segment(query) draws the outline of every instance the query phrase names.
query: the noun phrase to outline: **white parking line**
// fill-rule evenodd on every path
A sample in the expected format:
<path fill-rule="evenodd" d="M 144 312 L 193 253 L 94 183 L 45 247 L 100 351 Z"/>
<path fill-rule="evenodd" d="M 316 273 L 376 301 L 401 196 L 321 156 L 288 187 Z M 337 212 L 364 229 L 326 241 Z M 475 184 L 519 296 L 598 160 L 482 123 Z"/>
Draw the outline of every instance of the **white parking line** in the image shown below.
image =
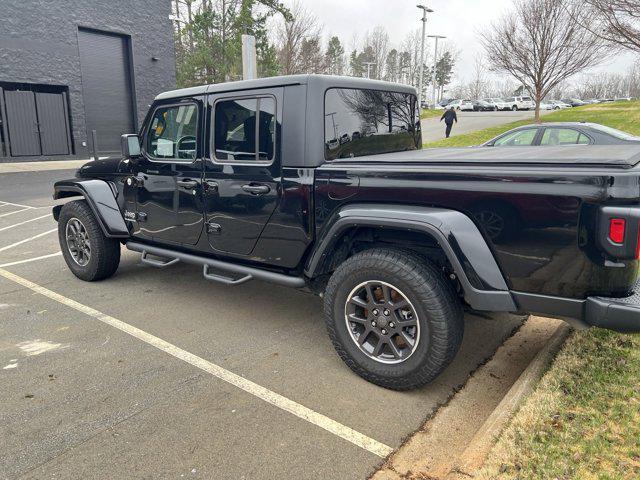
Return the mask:
<path fill-rule="evenodd" d="M 33 262 L 50 258 L 55 257 L 62 255 L 62 252 L 59 252 L 55 253 L 31 258 L 18 261 L 11 262 L 9 263 L 1 264 L 0 267 L 1 268 Z"/>
<path fill-rule="evenodd" d="M 28 220 L 15 224 L 1 228 L 0 227 L 0 232 L 6 230 L 16 227 L 35 221 L 45 218 L 53 218 L 51 214 L 41 216 Z"/>
<path fill-rule="evenodd" d="M 11 211 L 12 212 L 5 213 L 0 215 L 0 218 L 23 212 L 28 211 L 33 209 L 31 208 L 23 208 L 23 209 Z"/>
<path fill-rule="evenodd" d="M 39 234 L 38 234 L 28 238 L 0 248 L 0 252 L 4 251 L 17 246 L 28 242 L 54 232 L 57 232 L 58 228 L 55 228 Z"/>
<path fill-rule="evenodd" d="M 23 286 L 50 299 L 83 313 L 157 348 L 162 351 L 196 367 L 264 401 L 311 423 L 380 457 L 385 457 L 392 452 L 392 448 L 283 396 L 213 363 L 184 350 L 170 343 L 129 324 L 45 288 L 39 285 L 5 270 L 0 269 L 0 276 Z"/>
<path fill-rule="evenodd" d="M 0 201 L 1 204 L 6 205 L 10 205 L 18 207 L 29 209 L 36 208 L 26 205 L 13 203 L 4 201 Z"/>

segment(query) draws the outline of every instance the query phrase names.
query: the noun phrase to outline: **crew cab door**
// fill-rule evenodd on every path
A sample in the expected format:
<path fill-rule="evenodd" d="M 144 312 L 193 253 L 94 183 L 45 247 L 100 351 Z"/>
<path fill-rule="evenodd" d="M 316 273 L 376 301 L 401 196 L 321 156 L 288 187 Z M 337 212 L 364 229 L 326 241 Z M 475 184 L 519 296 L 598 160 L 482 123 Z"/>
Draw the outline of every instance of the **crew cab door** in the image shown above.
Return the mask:
<path fill-rule="evenodd" d="M 142 141 L 141 157 L 135 160 L 133 184 L 136 199 L 135 226 L 135 235 L 165 243 L 193 245 L 197 243 L 203 228 L 203 217 L 202 160 L 201 121 L 204 108 L 202 100 L 197 98 L 188 98 L 168 103 L 156 105 L 145 124 Z"/>
<path fill-rule="evenodd" d="M 280 199 L 281 189 L 281 166 L 278 141 L 282 114 L 283 88 L 274 88 L 223 94 L 211 95 L 208 100 L 210 115 L 209 156 L 204 160 L 205 220 L 209 244 L 213 250 L 239 255 L 250 254 Z"/>

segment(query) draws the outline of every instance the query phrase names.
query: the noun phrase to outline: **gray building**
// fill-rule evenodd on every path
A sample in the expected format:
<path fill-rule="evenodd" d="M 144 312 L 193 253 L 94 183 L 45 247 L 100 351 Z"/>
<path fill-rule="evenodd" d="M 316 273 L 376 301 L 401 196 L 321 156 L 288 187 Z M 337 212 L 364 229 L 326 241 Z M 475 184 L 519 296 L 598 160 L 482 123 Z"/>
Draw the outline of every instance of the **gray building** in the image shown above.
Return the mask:
<path fill-rule="evenodd" d="M 119 151 L 120 134 L 136 132 L 156 93 L 175 88 L 175 63 L 170 0 L 2 0 L 2 13 L 0 20 L 0 161 L 82 158 L 89 156 L 96 138 L 97 153 L 104 155 Z"/>

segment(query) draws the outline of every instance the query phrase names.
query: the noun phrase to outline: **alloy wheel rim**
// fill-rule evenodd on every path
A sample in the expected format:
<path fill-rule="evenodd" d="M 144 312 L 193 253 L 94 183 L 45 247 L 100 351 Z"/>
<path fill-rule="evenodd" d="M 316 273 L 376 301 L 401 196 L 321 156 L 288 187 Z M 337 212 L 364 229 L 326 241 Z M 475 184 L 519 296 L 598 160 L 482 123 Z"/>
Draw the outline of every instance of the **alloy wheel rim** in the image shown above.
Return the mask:
<path fill-rule="evenodd" d="M 83 223 L 78 219 L 74 217 L 67 222 L 65 232 L 67 247 L 69 252 L 76 263 L 81 266 L 86 266 L 89 262 L 91 258 L 91 246 L 87 230 Z"/>
<path fill-rule="evenodd" d="M 420 329 L 419 320 L 415 309 L 406 295 L 396 287 L 386 282 L 375 280 L 364 282 L 356 286 L 347 297 L 345 304 L 345 322 L 351 338 L 357 347 L 366 355 L 373 360 L 385 364 L 396 364 L 404 362 L 415 352 L 420 340 Z"/>

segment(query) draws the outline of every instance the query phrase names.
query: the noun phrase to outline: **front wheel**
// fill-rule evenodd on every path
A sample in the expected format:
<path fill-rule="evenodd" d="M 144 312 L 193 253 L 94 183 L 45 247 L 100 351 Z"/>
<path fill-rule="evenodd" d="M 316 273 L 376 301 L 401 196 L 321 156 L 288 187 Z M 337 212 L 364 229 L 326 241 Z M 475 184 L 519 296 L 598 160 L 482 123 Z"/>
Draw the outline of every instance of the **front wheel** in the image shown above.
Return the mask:
<path fill-rule="evenodd" d="M 425 260 L 411 252 L 384 248 L 377 248 L 358 253 L 341 264 L 332 275 L 326 288 L 324 303 L 325 321 L 330 338 L 338 354 L 351 369 L 363 378 L 378 385 L 395 390 L 407 390 L 419 387 L 435 379 L 453 359 L 461 343 L 464 328 L 462 307 L 453 287 L 442 274 Z"/>
<path fill-rule="evenodd" d="M 518 109 L 519 108 L 515 105 L 513 105 L 511 110 L 513 111 L 517 111 Z"/>
<path fill-rule="evenodd" d="M 113 275 L 118 268 L 121 250 L 119 241 L 105 236 L 93 212 L 85 200 L 79 200 L 67 203 L 62 207 L 58 221 L 58 234 L 61 251 L 67 265 L 77 278 L 87 281 L 94 281 L 104 279 Z"/>

